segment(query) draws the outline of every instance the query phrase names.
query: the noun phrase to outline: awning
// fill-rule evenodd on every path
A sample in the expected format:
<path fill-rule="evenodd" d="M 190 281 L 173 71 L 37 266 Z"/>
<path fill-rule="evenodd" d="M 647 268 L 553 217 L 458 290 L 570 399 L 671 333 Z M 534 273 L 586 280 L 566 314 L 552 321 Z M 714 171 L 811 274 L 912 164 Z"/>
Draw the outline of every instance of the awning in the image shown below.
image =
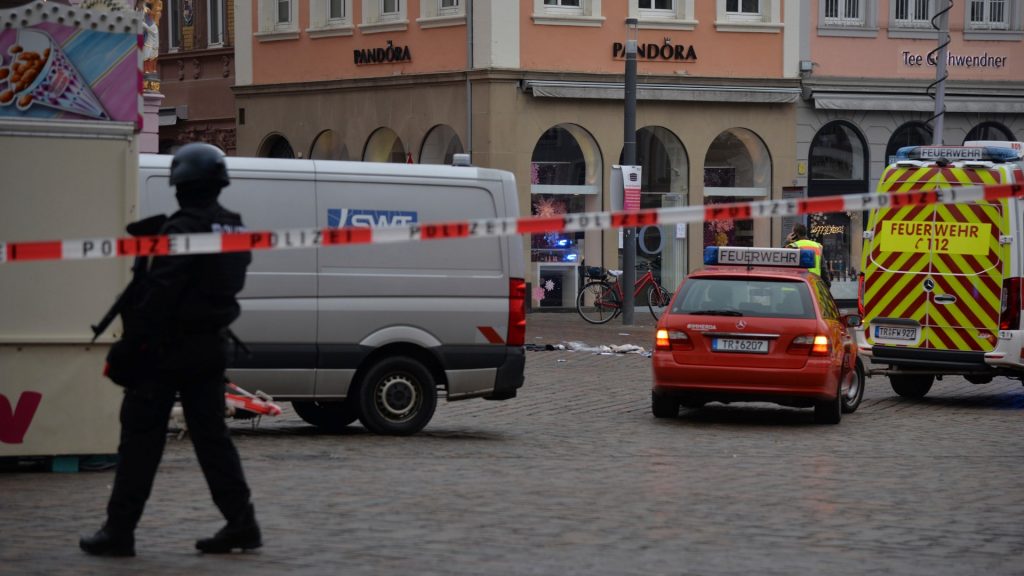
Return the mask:
<path fill-rule="evenodd" d="M 814 108 L 824 110 L 904 111 L 915 112 L 935 112 L 935 102 L 926 95 L 889 94 L 876 92 L 870 93 L 814 92 Z M 960 113 L 1009 114 L 1024 114 L 1024 99 L 1009 97 L 964 96 L 947 94 L 944 99 L 946 112 Z"/>
<path fill-rule="evenodd" d="M 793 103 L 800 97 L 800 88 L 774 87 L 753 87 L 694 85 L 666 85 L 642 84 L 637 86 L 637 100 L 654 101 L 697 101 L 751 103 Z M 520 84 L 524 92 L 531 92 L 535 97 L 624 100 L 624 84 L 618 83 L 525 80 Z"/>
<path fill-rule="evenodd" d="M 179 120 L 188 120 L 188 105 L 180 105 L 176 107 L 159 108 L 159 126 L 172 126 L 177 124 Z"/>

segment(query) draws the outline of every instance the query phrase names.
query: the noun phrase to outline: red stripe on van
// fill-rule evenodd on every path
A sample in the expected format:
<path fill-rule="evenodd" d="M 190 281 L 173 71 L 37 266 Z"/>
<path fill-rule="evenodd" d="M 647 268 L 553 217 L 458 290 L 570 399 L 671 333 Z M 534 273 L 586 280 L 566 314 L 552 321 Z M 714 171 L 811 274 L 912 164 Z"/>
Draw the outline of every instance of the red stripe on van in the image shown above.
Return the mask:
<path fill-rule="evenodd" d="M 493 344 L 504 344 L 503 338 L 499 335 L 495 329 L 489 326 L 478 326 L 478 330 L 482 333 L 489 342 Z"/>

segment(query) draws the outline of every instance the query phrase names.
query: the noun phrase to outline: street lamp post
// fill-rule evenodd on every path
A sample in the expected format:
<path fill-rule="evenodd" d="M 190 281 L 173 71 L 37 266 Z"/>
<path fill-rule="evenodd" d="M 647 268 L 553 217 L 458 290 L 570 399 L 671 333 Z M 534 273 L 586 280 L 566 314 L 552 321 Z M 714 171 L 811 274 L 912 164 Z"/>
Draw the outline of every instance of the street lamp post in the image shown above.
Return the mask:
<path fill-rule="evenodd" d="M 625 49 L 624 110 L 624 131 L 623 164 L 627 166 L 636 166 L 636 100 L 637 78 L 638 22 L 637 18 L 626 18 L 627 38 Z M 623 325 L 634 325 L 634 287 L 636 272 L 636 243 L 635 239 L 636 231 L 635 227 L 625 227 L 623 231 L 623 273 L 622 277 L 623 297 Z"/>

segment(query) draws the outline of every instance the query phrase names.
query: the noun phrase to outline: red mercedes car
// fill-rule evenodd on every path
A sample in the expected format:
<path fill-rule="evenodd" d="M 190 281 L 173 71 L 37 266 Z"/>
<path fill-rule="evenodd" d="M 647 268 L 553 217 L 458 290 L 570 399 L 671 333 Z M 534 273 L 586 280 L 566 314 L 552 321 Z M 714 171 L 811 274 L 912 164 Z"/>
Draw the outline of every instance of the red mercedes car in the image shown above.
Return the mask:
<path fill-rule="evenodd" d="M 816 423 L 839 424 L 842 413 L 854 413 L 863 398 L 865 376 L 854 341 L 846 329 L 859 323 L 859 315 L 842 316 L 821 277 L 808 270 L 815 257 L 810 250 L 760 248 L 710 247 L 705 251 L 705 267 L 685 277 L 657 328 L 653 364 L 652 414 L 659 419 L 678 416 L 679 407 L 698 408 L 709 402 L 766 401 L 793 407 L 813 407 Z"/>

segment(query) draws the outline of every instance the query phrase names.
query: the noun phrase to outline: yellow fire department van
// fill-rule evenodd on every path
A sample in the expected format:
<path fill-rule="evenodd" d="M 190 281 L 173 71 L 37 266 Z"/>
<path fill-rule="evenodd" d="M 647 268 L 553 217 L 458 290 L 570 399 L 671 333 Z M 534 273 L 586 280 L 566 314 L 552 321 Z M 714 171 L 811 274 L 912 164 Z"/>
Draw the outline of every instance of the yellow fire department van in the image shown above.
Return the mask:
<path fill-rule="evenodd" d="M 887 375 L 895 392 L 904 397 L 921 398 L 930 390 L 935 379 L 948 375 L 961 375 L 972 383 L 987 383 L 996 375 L 1024 379 L 1024 333 L 1021 310 L 1024 269 L 1024 200 L 1017 198 L 960 204 L 943 204 L 881 208 L 870 212 L 864 236 L 858 304 L 864 321 L 856 331 L 859 352 L 868 363 L 868 373 Z M 898 194 L 952 187 L 1024 182 L 1020 143 L 979 142 L 961 146 L 908 147 L 900 149 L 896 162 L 885 169 L 878 184 L 878 193 Z"/>

